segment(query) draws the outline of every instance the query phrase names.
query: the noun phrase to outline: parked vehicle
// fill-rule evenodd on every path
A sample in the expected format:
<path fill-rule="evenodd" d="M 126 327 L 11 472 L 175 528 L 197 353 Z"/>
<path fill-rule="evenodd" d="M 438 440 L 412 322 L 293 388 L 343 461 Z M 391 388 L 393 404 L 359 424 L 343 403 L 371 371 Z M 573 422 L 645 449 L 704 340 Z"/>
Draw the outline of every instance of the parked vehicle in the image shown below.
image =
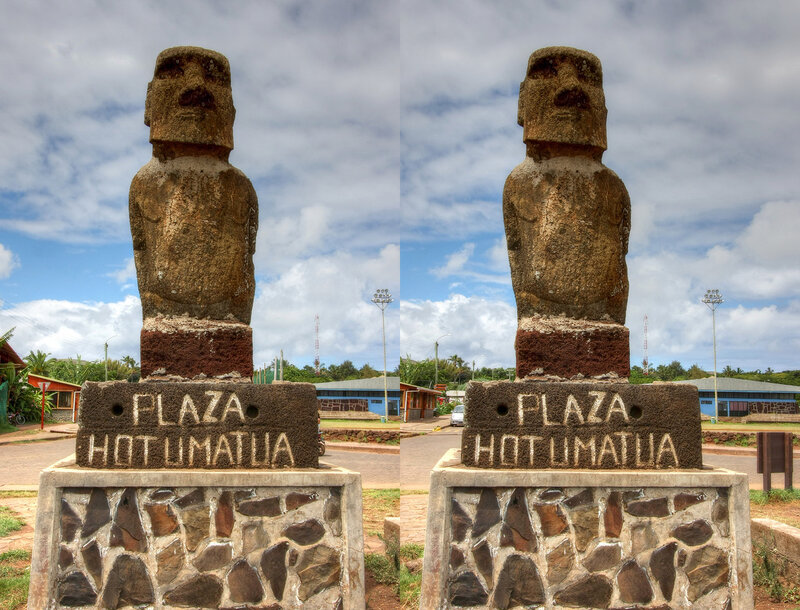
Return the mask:
<path fill-rule="evenodd" d="M 451 426 L 464 426 L 464 404 L 456 404 L 451 413 Z"/>
<path fill-rule="evenodd" d="M 24 415 L 20 412 L 14 412 L 8 411 L 7 415 L 9 423 L 16 426 L 20 426 L 25 424 L 26 420 Z"/>

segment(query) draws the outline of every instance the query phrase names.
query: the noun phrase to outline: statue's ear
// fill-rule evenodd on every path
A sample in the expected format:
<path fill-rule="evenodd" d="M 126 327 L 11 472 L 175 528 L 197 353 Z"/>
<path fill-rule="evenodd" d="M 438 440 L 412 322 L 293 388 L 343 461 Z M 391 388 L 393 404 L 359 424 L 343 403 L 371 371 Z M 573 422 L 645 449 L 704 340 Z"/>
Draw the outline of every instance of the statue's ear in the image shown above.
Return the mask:
<path fill-rule="evenodd" d="M 147 93 L 145 103 L 144 124 L 149 127 L 150 125 L 150 103 L 151 95 L 152 81 L 148 83 L 147 89 Z"/>
<path fill-rule="evenodd" d="M 519 126 L 524 126 L 524 119 L 523 121 L 524 113 L 524 98 L 523 93 L 524 89 L 525 81 L 520 82 L 520 92 L 518 100 L 518 115 L 517 120 Z"/>

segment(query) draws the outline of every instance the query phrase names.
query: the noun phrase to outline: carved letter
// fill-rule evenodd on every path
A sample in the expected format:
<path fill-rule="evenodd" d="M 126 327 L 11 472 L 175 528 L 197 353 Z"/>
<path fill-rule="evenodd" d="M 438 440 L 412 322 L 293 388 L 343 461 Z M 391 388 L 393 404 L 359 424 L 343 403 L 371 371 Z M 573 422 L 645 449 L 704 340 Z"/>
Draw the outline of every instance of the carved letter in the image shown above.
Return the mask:
<path fill-rule="evenodd" d="M 621 443 L 621 462 L 622 466 L 627 465 L 627 438 L 633 434 L 629 432 L 616 432 L 612 434 L 620 437 Z"/>
<path fill-rule="evenodd" d="M 198 443 L 194 437 L 190 435 L 189 440 L 189 466 L 194 466 L 194 452 L 195 448 L 205 450 L 206 456 L 205 461 L 207 466 L 210 464 L 211 454 L 210 437 L 207 436 L 202 443 Z"/>
<path fill-rule="evenodd" d="M 636 446 L 636 467 L 645 466 L 654 466 L 654 442 L 653 433 L 649 433 L 649 442 L 650 456 L 647 461 L 641 461 L 641 440 L 638 432 L 635 436 Z"/>
<path fill-rule="evenodd" d="M 523 440 L 529 440 L 529 464 L 532 468 L 534 465 L 534 454 L 535 442 L 543 439 L 539 436 L 527 435 L 519 437 Z"/>
<path fill-rule="evenodd" d="M 619 461 L 615 446 L 609 435 L 604 435 L 602 442 L 601 449 L 598 459 L 597 465 L 602 467 L 603 461 L 606 454 L 609 454 L 613 457 L 613 466 L 619 466 Z"/>
<path fill-rule="evenodd" d="M 143 465 L 146 466 L 148 465 L 149 451 L 149 440 L 157 440 L 157 437 L 144 435 L 138 435 L 133 438 L 136 440 L 143 440 Z"/>
<path fill-rule="evenodd" d="M 233 412 L 238 414 L 241 422 L 245 423 L 245 419 L 241 404 L 236 394 L 232 393 L 226 404 L 226 406 L 221 418 L 224 423 L 227 417 L 229 412 Z"/>
<path fill-rule="evenodd" d="M 179 435 L 178 440 L 178 455 L 177 460 L 173 461 L 170 460 L 169 451 L 170 453 L 169 444 L 169 438 L 165 438 L 164 449 L 164 461 L 166 466 L 183 466 L 183 437 Z"/>
<path fill-rule="evenodd" d="M 152 411 L 154 407 L 154 397 L 152 394 L 144 393 L 133 395 L 133 425 L 139 425 L 139 412 Z M 140 401 L 143 398 L 147 398 L 150 402 L 150 407 L 140 407 Z"/>
<path fill-rule="evenodd" d="M 103 457 L 103 466 L 107 465 L 108 439 L 108 435 L 104 435 L 104 444 L 102 449 L 95 448 L 95 441 L 94 434 L 91 434 L 89 439 L 88 458 L 88 463 L 91 465 L 93 461 L 94 453 L 101 453 Z"/>
<path fill-rule="evenodd" d="M 246 436 L 249 433 L 242 431 L 235 431 L 228 433 L 236 437 L 236 464 L 241 466 L 243 455 L 243 447 L 242 438 Z"/>
<path fill-rule="evenodd" d="M 606 394 L 606 392 L 596 391 L 589 391 L 588 394 L 595 397 L 595 400 L 592 406 L 589 414 L 587 418 L 587 423 L 599 423 L 603 420 L 597 415 L 599 409 Z"/>
<path fill-rule="evenodd" d="M 563 440 L 564 458 L 563 462 L 558 462 L 555 458 L 555 438 L 550 438 L 550 467 L 563 466 L 569 466 L 569 453 L 568 440 L 566 437 Z"/>
<path fill-rule="evenodd" d="M 196 424 L 200 424 L 200 420 L 196 408 L 190 395 L 186 394 L 184 396 L 179 416 L 179 424 L 183 425 L 184 418 L 187 413 L 191 413 L 193 417 Z"/>
<path fill-rule="evenodd" d="M 573 395 L 569 394 L 567 400 L 564 415 L 563 422 L 565 426 L 569 424 L 568 420 L 571 414 L 576 414 L 578 418 L 580 424 L 584 424 L 584 418 L 579 405 Z"/>
<path fill-rule="evenodd" d="M 166 426 L 177 425 L 177 422 L 171 422 L 164 420 L 163 416 L 162 395 L 158 393 L 157 398 L 157 408 L 158 424 L 162 426 Z"/>
<path fill-rule="evenodd" d="M 592 466 L 596 466 L 596 448 L 595 437 L 591 436 L 589 440 L 585 445 L 576 434 L 574 438 L 574 466 L 578 468 L 580 452 L 588 449 L 590 452 L 590 462 Z"/>
<path fill-rule="evenodd" d="M 212 461 L 212 465 L 216 467 L 221 453 L 223 453 L 223 442 L 224 444 L 224 452 L 227 456 L 230 465 L 234 465 L 234 461 L 233 456 L 231 452 L 230 446 L 225 434 L 220 434 Z"/>
<path fill-rule="evenodd" d="M 557 423 L 548 421 L 547 414 L 547 405 L 546 394 L 543 393 L 541 397 L 541 404 L 543 420 L 543 425 L 547 426 L 550 425 L 555 426 L 562 425 Z"/>
<path fill-rule="evenodd" d="M 261 461 L 257 460 L 256 434 L 251 434 L 251 466 L 261 466 L 269 468 L 270 438 L 269 431 L 265 435 L 265 440 L 264 459 Z"/>
<path fill-rule="evenodd" d="M 671 453 L 675 468 L 679 467 L 679 461 L 670 433 L 665 433 L 659 445 L 656 461 L 656 467 L 660 466 L 662 458 L 662 454 L 666 454 L 665 458 Z"/>
<path fill-rule="evenodd" d="M 280 433 L 275 443 L 272 458 L 272 466 L 275 467 L 277 463 L 277 457 L 280 452 L 287 452 L 291 466 L 294 466 L 295 463 L 290 445 L 285 433 Z"/>
<path fill-rule="evenodd" d="M 500 465 L 509 465 L 516 466 L 518 462 L 518 451 L 519 439 L 517 435 L 505 434 L 501 437 L 500 450 Z M 507 440 L 513 440 L 513 461 L 506 462 L 505 457 L 505 446 Z"/>
<path fill-rule="evenodd" d="M 488 447 L 481 447 L 480 443 L 481 439 L 480 434 L 476 434 L 475 439 L 475 447 L 474 460 L 476 465 L 480 465 L 480 454 L 485 451 L 489 457 L 489 461 L 488 465 L 489 467 L 493 466 L 494 435 L 492 433 L 490 436 L 490 443 Z"/>
<path fill-rule="evenodd" d="M 532 394 L 520 394 L 518 397 L 518 423 L 520 426 L 524 425 L 525 412 L 531 411 L 534 412 L 539 411 L 540 407 L 538 395 Z M 532 399 L 528 402 L 533 402 L 533 406 L 527 408 L 523 405 L 527 399 Z"/>
<path fill-rule="evenodd" d="M 133 438 L 128 435 L 119 435 L 115 438 L 114 447 L 114 465 L 131 465 L 132 459 L 132 448 Z M 125 462 L 120 461 L 119 457 L 119 445 L 121 439 L 126 439 L 128 444 L 127 449 L 127 458 Z"/>
<path fill-rule="evenodd" d="M 203 417 L 202 421 L 205 423 L 214 423 L 218 421 L 212 414 L 218 403 L 223 394 L 223 391 L 206 391 L 205 394 L 206 396 L 210 396 L 210 400 Z"/>
<path fill-rule="evenodd" d="M 609 422 L 612 413 L 620 413 L 626 423 L 629 421 L 628 414 L 626 410 L 625 406 L 621 398 L 616 392 L 612 398 L 610 406 L 605 418 L 605 422 Z"/>

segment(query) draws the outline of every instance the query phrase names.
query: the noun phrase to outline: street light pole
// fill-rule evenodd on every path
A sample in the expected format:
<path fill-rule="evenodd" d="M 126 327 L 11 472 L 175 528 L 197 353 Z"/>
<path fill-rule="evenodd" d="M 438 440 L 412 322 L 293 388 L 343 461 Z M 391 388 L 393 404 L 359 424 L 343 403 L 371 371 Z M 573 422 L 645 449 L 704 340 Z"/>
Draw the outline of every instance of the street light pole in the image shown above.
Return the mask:
<path fill-rule="evenodd" d="M 701 301 L 706 304 L 712 312 L 713 355 L 714 359 L 714 392 L 715 414 L 715 423 L 718 423 L 718 402 L 717 379 L 716 337 L 715 326 L 715 311 L 717 307 L 724 302 L 724 300 L 718 289 L 708 289 Z"/>
<path fill-rule="evenodd" d="M 388 424 L 388 391 L 386 353 L 385 320 L 385 309 L 393 300 L 391 295 L 388 289 L 377 289 L 373 296 L 372 301 L 381 310 L 382 320 L 383 357 L 384 369 L 384 394 L 385 420 Z"/>
<path fill-rule="evenodd" d="M 438 350 L 439 342 L 438 344 L 439 339 L 449 336 L 449 332 L 435 339 L 435 375 L 434 386 L 438 385 Z"/>
<path fill-rule="evenodd" d="M 104 344 L 104 381 L 108 381 L 108 342 L 110 339 L 115 337 L 117 335 L 113 335 L 107 339 Z"/>

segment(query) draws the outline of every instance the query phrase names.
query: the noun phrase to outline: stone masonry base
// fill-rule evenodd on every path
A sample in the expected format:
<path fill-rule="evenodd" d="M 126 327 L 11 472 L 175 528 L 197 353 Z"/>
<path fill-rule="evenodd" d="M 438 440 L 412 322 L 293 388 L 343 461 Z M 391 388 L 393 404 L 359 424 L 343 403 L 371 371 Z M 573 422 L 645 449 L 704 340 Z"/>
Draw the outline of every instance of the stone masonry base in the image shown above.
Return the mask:
<path fill-rule="evenodd" d="M 502 471 L 463 467 L 459 450 L 449 450 L 431 473 L 421 604 L 422 609 L 474 607 L 510 608 L 516 606 L 552 608 L 712 608 L 717 610 L 753 608 L 752 573 L 747 476 L 722 469 L 664 471 L 564 471 L 542 470 Z"/>
<path fill-rule="evenodd" d="M 364 578 L 360 474 L 336 467 L 316 469 L 264 471 L 89 470 L 76 467 L 72 457 L 44 470 L 40 480 L 28 609 L 77 607 L 222 608 L 364 608 Z"/>

